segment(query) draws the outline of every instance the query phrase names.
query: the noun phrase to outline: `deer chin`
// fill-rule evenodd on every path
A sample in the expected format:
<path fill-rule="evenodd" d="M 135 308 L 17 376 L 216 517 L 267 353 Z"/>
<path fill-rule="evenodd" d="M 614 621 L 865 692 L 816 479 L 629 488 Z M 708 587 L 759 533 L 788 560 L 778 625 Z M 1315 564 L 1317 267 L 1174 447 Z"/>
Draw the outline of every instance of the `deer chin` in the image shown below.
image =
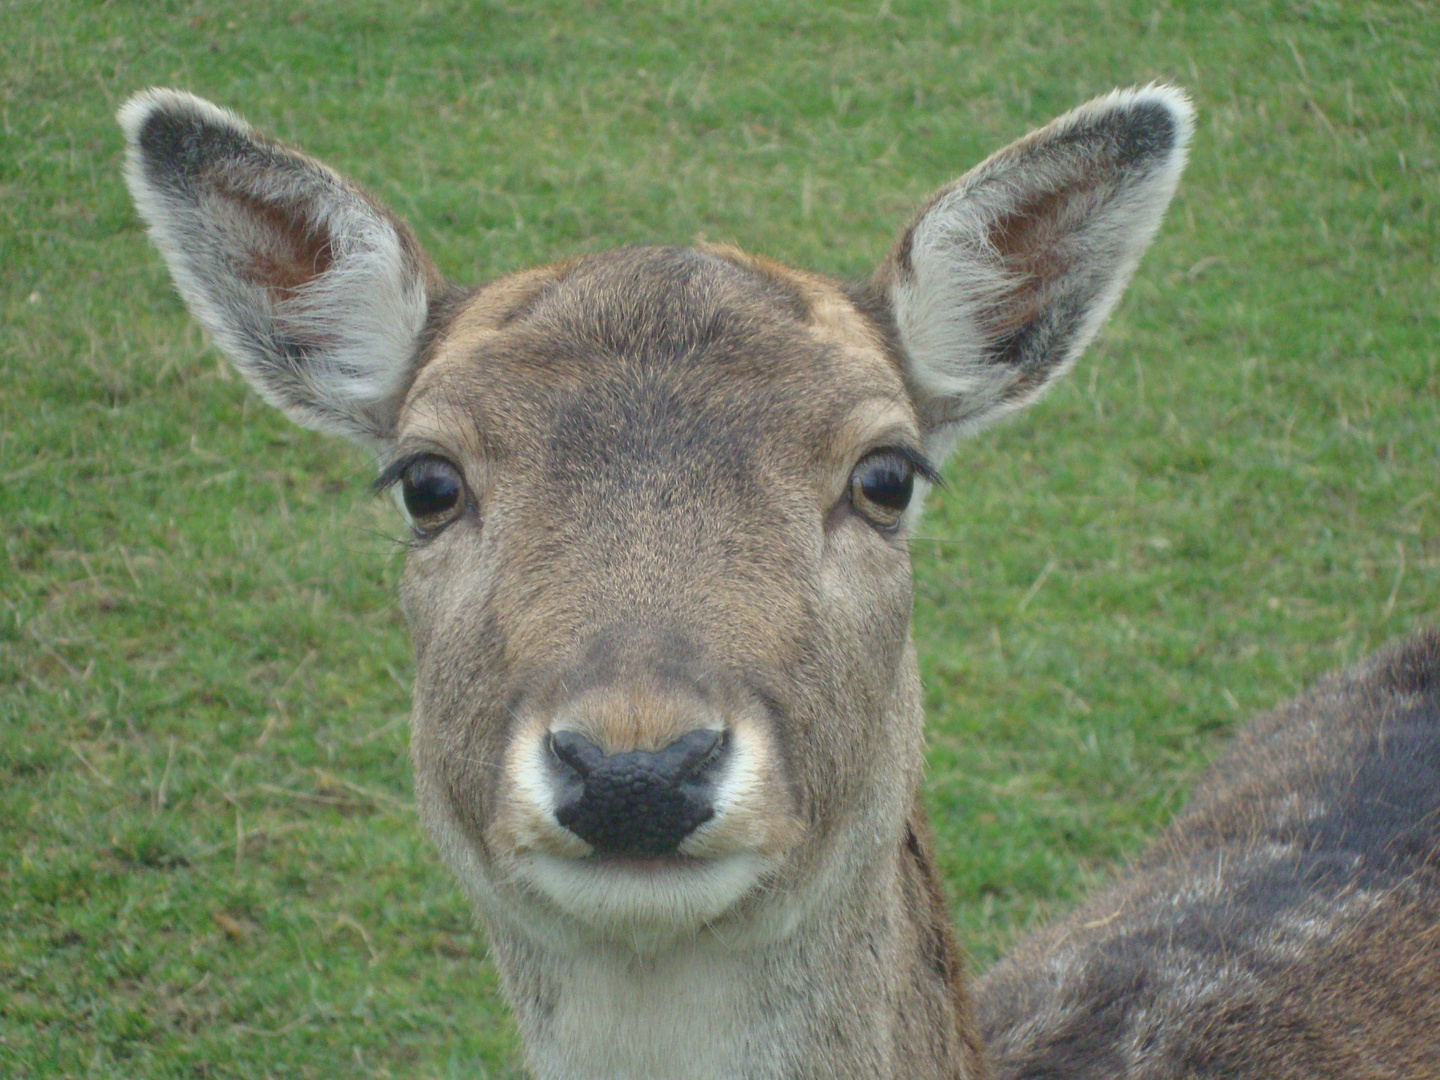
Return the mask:
<path fill-rule="evenodd" d="M 693 934 L 722 919 L 758 888 L 765 874 L 769 860 L 759 853 L 742 852 L 710 857 L 680 855 L 662 858 L 625 858 L 598 856 L 576 858 L 533 852 L 516 857 L 515 875 L 575 921 L 601 933 L 646 937 L 678 937 Z"/>

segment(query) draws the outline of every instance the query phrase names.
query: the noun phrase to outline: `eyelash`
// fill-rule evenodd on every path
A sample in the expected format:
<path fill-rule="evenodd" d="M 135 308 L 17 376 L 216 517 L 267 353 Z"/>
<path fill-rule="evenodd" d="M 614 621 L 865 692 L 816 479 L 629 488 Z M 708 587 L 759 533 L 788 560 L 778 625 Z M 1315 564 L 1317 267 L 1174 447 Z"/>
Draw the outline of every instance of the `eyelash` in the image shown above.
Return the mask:
<path fill-rule="evenodd" d="M 894 454 L 906 460 L 914 468 L 916 476 L 924 480 L 933 487 L 945 488 L 946 484 L 936 468 L 924 454 L 909 447 L 902 446 L 878 446 L 861 456 L 860 460 L 875 454 L 888 453 Z"/>
<path fill-rule="evenodd" d="M 371 491 L 375 494 L 383 494 L 398 484 L 409 469 L 420 461 L 437 455 L 423 451 L 418 451 L 406 455 L 387 464 L 371 484 Z"/>

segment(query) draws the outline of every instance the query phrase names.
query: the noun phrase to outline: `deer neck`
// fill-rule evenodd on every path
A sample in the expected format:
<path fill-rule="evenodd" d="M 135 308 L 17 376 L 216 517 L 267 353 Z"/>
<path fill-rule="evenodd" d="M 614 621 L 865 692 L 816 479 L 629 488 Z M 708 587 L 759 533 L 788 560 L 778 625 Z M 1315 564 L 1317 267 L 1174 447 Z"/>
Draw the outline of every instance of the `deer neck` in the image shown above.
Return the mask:
<path fill-rule="evenodd" d="M 793 901 L 742 925 L 712 928 L 682 942 L 570 940 L 507 920 L 490 920 L 491 942 L 536 1075 L 541 1080 L 756 1080 L 763 1078 L 973 1080 L 982 1076 L 979 1047 L 940 885 L 932 864 L 928 825 L 917 802 L 897 842 L 849 846 L 849 857 L 835 861 L 798 907 Z"/>

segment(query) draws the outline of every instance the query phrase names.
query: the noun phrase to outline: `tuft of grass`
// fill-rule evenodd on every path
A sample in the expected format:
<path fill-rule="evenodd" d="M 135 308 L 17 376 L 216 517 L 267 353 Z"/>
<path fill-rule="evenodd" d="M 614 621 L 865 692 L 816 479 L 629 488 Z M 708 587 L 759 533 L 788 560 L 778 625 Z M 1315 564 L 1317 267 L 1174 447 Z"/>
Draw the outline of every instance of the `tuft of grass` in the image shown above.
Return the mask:
<path fill-rule="evenodd" d="M 931 711 L 930 803 L 963 939 L 982 966 L 1022 929 L 1065 908 L 1131 854 L 1181 805 L 1193 776 L 1239 721 L 1440 612 L 1440 387 L 1436 264 L 1440 19 L 1433 2 L 1312 1 L 981 4 L 856 1 L 806 9 L 680 0 L 650 4 L 160 0 L 147 5 L 8 0 L 0 5 L 0 1074 L 17 1077 L 518 1076 L 522 1063 L 473 919 L 415 823 L 405 756 L 409 653 L 391 596 L 399 561 L 388 507 L 365 496 L 369 464 L 339 445 L 290 428 L 234 380 L 184 314 L 122 191 L 114 107 L 143 85 L 178 85 L 212 98 L 361 179 L 408 218 L 447 273 L 466 282 L 569 254 L 636 241 L 725 240 L 823 272 L 865 273 L 923 194 L 1030 127 L 1111 86 L 1168 78 L 1191 89 L 1201 112 L 1192 162 L 1166 226 L 1116 317 L 1073 378 L 1026 416 L 961 447 L 915 543 L 917 640 Z"/>

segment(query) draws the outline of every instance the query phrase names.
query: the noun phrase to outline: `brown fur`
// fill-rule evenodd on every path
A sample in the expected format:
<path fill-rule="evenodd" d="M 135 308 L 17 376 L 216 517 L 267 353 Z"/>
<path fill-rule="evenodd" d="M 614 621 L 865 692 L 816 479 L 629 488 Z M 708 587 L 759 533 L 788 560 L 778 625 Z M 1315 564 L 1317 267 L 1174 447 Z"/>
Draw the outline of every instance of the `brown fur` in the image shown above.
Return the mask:
<path fill-rule="evenodd" d="M 1012 951 L 977 987 L 982 1024 L 997 1078 L 1303 1080 L 1440 1077 L 1440 751 L 1440 631 L 1432 630 L 1377 655 L 1251 724 L 1202 780 L 1187 809 L 1119 885 Z"/>

